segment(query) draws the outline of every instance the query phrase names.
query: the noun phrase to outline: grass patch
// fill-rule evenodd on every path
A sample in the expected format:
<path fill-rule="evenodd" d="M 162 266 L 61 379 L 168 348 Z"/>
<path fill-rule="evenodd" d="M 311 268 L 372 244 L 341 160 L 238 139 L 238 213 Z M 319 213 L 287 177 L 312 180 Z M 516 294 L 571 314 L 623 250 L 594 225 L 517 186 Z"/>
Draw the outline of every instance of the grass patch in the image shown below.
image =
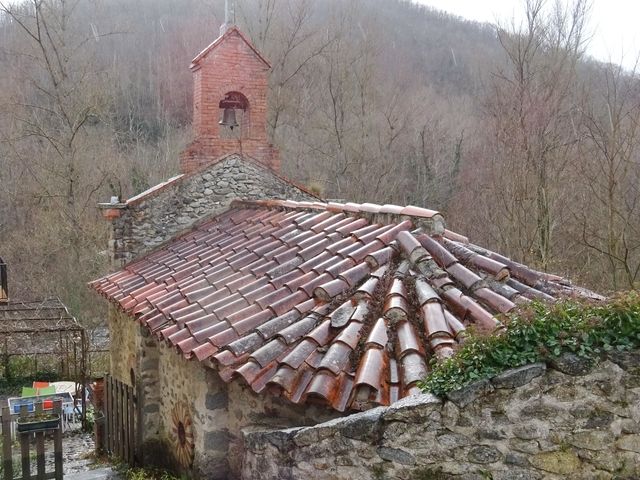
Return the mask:
<path fill-rule="evenodd" d="M 178 477 L 167 471 L 159 468 L 147 467 L 135 467 L 131 468 L 124 464 L 123 464 L 115 468 L 128 480 L 180 480 L 185 477 Z"/>
<path fill-rule="evenodd" d="M 615 351 L 621 352 L 640 348 L 640 293 L 630 292 L 604 302 L 566 300 L 551 304 L 534 302 L 502 318 L 505 328 L 500 334 L 487 336 L 476 335 L 472 330 L 463 344 L 453 357 L 433 364 L 430 374 L 420 385 L 423 391 L 440 396 L 476 381 L 492 377 L 508 369 L 536 362 L 545 362 L 566 352 L 571 352 L 577 355 L 594 361 L 605 353 Z"/>

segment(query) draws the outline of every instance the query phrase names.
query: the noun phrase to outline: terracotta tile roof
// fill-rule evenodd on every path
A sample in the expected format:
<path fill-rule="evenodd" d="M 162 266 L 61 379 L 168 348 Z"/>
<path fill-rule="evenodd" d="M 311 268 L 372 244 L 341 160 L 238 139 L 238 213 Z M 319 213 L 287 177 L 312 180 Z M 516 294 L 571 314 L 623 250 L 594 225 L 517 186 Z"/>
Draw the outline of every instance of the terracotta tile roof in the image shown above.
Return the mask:
<path fill-rule="evenodd" d="M 469 242 L 467 238 L 446 230 L 439 212 L 410 206 L 280 201 L 234 202 L 230 209 L 115 273 L 91 283 L 92 287 L 185 356 L 217 368 L 223 380 L 242 379 L 257 392 L 270 391 L 297 403 L 321 401 L 340 411 L 388 403 L 417 392 L 417 382 L 425 377 L 431 357 L 448 357 L 463 339 L 469 324 L 488 332 L 501 327 L 497 316 L 533 299 L 552 300 L 560 296 L 596 296 L 590 292 L 573 286 L 563 278 L 534 270 Z"/>

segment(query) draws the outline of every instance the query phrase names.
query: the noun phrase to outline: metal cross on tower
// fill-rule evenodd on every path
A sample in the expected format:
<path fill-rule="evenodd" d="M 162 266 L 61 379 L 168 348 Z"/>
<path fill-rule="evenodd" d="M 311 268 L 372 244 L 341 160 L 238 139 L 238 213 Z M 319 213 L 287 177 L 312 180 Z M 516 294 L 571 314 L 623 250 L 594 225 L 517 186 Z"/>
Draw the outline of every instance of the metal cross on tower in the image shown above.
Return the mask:
<path fill-rule="evenodd" d="M 220 35 L 222 35 L 226 32 L 229 27 L 235 24 L 235 0 L 225 0 L 225 19 L 224 23 L 220 28 Z"/>

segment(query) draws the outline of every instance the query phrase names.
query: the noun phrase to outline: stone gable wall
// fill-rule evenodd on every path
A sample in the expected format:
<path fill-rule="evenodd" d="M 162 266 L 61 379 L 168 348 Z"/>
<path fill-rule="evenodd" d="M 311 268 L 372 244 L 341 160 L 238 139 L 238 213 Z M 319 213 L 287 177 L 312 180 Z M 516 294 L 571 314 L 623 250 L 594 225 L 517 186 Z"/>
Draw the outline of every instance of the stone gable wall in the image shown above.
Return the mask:
<path fill-rule="evenodd" d="M 280 178 L 267 169 L 242 160 L 238 156 L 234 155 L 213 166 L 183 179 L 161 191 L 154 194 L 120 211 L 121 216 L 113 220 L 112 237 L 110 243 L 114 265 L 118 267 L 162 244 L 200 220 L 226 210 L 233 199 L 268 199 L 317 200 L 316 198 L 290 183 Z"/>
<path fill-rule="evenodd" d="M 307 479 L 311 478 L 352 479 L 524 479 L 635 479 L 640 477 L 640 353 L 614 355 L 586 373 L 580 368 L 571 372 L 582 374 L 577 377 L 546 368 L 542 363 L 511 371 L 492 380 L 478 383 L 453 394 L 444 402 L 431 395 L 409 397 L 389 407 L 381 407 L 311 427 L 245 432 L 245 454 L 242 473 L 244 479 Z"/>

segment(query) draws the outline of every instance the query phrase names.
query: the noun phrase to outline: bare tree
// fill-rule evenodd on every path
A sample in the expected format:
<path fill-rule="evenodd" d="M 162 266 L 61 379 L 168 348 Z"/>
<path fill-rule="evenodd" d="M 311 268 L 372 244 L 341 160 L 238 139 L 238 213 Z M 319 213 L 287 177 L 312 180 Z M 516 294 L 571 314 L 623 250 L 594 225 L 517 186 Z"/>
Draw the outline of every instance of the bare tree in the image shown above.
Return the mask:
<path fill-rule="evenodd" d="M 571 151 L 576 142 L 573 119 L 576 114 L 573 96 L 576 90 L 576 67 L 583 55 L 585 39 L 584 31 L 588 10 L 586 0 L 578 0 L 566 9 L 557 2 L 547 15 L 544 0 L 526 0 L 526 22 L 523 28 L 498 29 L 498 38 L 508 60 L 506 68 L 499 68 L 493 75 L 486 110 L 493 137 L 489 179 L 492 187 L 485 192 L 492 197 L 495 207 L 494 216 L 502 247 L 526 261 L 533 261 L 544 269 L 548 268 L 553 254 L 554 231 L 560 223 L 564 198 L 567 167 L 572 157 Z"/>
<path fill-rule="evenodd" d="M 613 290 L 623 287 L 636 288 L 640 273 L 640 82 L 635 70 L 626 73 L 621 66 L 609 64 L 601 67 L 600 81 L 596 81 L 583 113 L 583 123 L 586 140 L 581 146 L 582 160 L 579 164 L 579 172 L 585 186 L 584 203 L 589 208 L 581 208 L 576 212 L 582 229 L 581 237 L 585 245 L 604 257 Z"/>
<path fill-rule="evenodd" d="M 33 245 L 32 258 L 26 258 L 27 263 L 42 259 L 44 265 L 56 268 L 57 262 L 66 257 L 70 260 L 71 269 L 63 268 L 65 276 L 52 283 L 46 275 L 32 278 L 34 286 L 40 285 L 43 292 L 52 291 L 54 283 L 58 290 L 65 289 L 73 296 L 83 294 L 76 282 L 84 279 L 72 276 L 73 267 L 96 255 L 87 248 L 93 248 L 102 232 L 95 222 L 97 194 L 108 176 L 108 170 L 91 158 L 88 146 L 94 147 L 100 137 L 91 139 L 86 130 L 93 125 L 103 104 L 98 73 L 91 61 L 90 47 L 102 36 L 95 32 L 81 30 L 73 19 L 79 2 L 66 0 L 32 0 L 25 4 L 9 5 L 0 1 L 0 11 L 11 21 L 12 37 L 3 46 L 7 64 L 11 65 L 11 87 L 3 92 L 2 109 L 10 127 L 2 131 L 2 142 L 23 181 L 17 185 L 23 204 L 30 205 L 32 212 L 23 211 L 24 221 L 33 222 L 39 228 L 25 239 L 23 231 L 10 229 L 3 232 L 10 244 L 27 251 Z M 35 264 L 34 268 L 41 269 L 42 265 Z M 35 238 L 42 242 L 34 245 Z"/>

